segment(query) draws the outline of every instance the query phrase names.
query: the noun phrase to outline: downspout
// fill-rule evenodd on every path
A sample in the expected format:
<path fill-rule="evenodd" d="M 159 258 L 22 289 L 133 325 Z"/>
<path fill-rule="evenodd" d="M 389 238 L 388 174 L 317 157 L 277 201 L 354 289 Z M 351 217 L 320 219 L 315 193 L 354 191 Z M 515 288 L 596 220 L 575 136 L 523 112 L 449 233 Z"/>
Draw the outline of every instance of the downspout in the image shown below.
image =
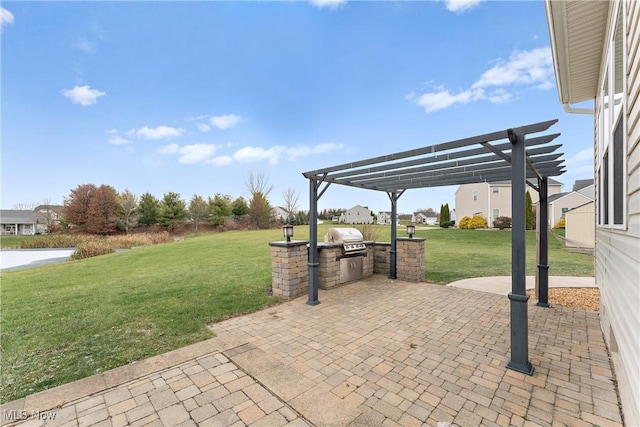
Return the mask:
<path fill-rule="evenodd" d="M 595 110 L 590 108 L 579 108 L 573 107 L 568 103 L 564 103 L 562 104 L 564 109 L 567 113 L 580 114 L 594 114 Z"/>

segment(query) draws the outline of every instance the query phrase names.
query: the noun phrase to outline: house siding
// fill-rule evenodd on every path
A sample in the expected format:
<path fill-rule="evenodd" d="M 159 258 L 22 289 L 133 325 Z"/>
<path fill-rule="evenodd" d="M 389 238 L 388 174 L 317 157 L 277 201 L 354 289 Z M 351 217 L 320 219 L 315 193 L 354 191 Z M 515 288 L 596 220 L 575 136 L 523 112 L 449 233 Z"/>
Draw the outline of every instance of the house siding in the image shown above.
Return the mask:
<path fill-rule="evenodd" d="M 577 192 L 573 192 L 568 194 L 549 203 L 549 223 L 551 227 L 554 227 L 562 217 L 562 208 L 571 209 L 583 205 L 591 200 L 591 199 Z"/>
<path fill-rule="evenodd" d="M 625 28 L 623 32 L 626 40 L 626 93 L 623 113 L 625 117 L 626 127 L 625 163 L 626 169 L 626 213 L 622 227 L 596 226 L 596 282 L 600 288 L 601 296 L 601 319 L 603 332 L 612 352 L 626 425 L 640 425 L 640 342 L 638 335 L 640 328 L 640 127 L 640 102 L 638 98 L 640 90 L 640 62 L 639 41 L 640 9 L 635 1 L 628 1 L 623 4 L 626 10 Z M 595 153 L 598 161 L 599 140 L 602 133 L 611 129 L 600 129 L 599 114 L 595 115 Z M 596 100 L 597 112 L 602 111 L 603 98 L 599 94 Z M 604 81 L 603 69 L 600 76 L 600 87 Z M 600 183 L 596 181 L 596 194 L 600 194 L 598 187 Z M 610 28 L 614 14 L 610 14 Z"/>

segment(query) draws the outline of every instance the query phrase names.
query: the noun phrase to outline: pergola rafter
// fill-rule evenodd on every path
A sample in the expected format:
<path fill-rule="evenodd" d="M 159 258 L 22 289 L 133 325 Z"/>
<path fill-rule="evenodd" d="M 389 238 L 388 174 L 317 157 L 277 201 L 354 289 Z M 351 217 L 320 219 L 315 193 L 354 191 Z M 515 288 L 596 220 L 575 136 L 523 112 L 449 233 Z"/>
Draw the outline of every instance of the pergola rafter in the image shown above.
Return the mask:
<path fill-rule="evenodd" d="M 390 198 L 392 215 L 390 263 L 389 278 L 396 279 L 396 244 L 397 232 L 396 223 L 398 199 L 409 189 L 456 185 L 484 182 L 512 181 L 512 292 L 508 295 L 511 302 L 511 317 L 512 357 L 506 367 L 529 374 L 534 370 L 528 360 L 527 296 L 525 290 L 525 190 L 527 184 L 540 193 L 540 261 L 537 287 L 539 300 L 538 305 L 548 307 L 548 288 L 547 239 L 541 236 L 547 233 L 548 198 L 547 193 L 548 178 L 565 173 L 560 144 L 549 144 L 561 134 L 557 133 L 528 137 L 547 130 L 558 121 L 556 119 L 532 124 L 353 162 L 346 163 L 303 173 L 310 183 L 309 285 L 309 305 L 318 305 L 317 202 L 331 184 L 336 184 L 377 191 L 386 192 Z"/>

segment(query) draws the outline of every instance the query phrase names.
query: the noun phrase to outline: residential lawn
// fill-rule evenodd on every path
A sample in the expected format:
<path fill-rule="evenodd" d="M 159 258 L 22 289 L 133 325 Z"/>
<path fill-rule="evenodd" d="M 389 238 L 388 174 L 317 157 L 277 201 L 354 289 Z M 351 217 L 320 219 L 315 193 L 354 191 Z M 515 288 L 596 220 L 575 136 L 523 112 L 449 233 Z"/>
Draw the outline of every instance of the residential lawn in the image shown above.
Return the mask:
<path fill-rule="evenodd" d="M 281 229 L 274 230 L 215 233 L 189 237 L 183 241 L 139 248 L 88 259 L 2 273 L 0 335 L 2 359 L 0 402 L 6 402 L 49 388 L 212 337 L 206 324 L 279 303 L 280 299 L 266 295 L 271 283 L 270 241 L 282 240 Z M 426 280 L 437 283 L 447 283 L 461 278 L 511 274 L 510 251 L 510 232 L 448 229 L 418 230 L 417 236 L 426 238 Z M 551 275 L 593 275 L 593 258 L 587 255 L 568 253 L 555 238 L 549 238 Z M 534 274 L 534 235 L 532 231 L 527 236 L 527 274 Z M 379 241 L 389 241 L 390 226 L 374 226 Z M 308 240 L 308 227 L 296 226 L 294 239 Z M 319 242 L 327 230 L 333 224 L 323 224 L 318 227 Z M 398 236 L 406 236 L 404 229 L 399 227 Z"/>
<path fill-rule="evenodd" d="M 466 278 L 511 275 L 511 231 L 500 231 L 448 229 L 435 229 L 424 231 L 417 230 L 416 236 L 426 238 L 425 269 L 426 281 L 443 284 Z M 583 276 L 594 277 L 594 258 L 590 255 L 571 253 L 565 249 L 557 239 L 549 235 L 549 275 Z M 535 275 L 536 267 L 535 231 L 527 231 L 526 236 L 526 265 L 527 275 Z"/>

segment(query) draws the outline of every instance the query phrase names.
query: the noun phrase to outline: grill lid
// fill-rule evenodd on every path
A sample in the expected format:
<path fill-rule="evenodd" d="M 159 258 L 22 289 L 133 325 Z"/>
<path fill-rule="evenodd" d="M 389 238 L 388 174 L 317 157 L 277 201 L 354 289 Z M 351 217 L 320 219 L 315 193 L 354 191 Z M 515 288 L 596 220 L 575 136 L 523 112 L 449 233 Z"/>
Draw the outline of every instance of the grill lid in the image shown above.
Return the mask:
<path fill-rule="evenodd" d="M 327 243 L 341 243 L 343 247 L 344 255 L 360 253 L 366 251 L 366 246 L 363 241 L 363 235 L 357 228 L 329 228 L 323 240 Z"/>
<path fill-rule="evenodd" d="M 354 228 L 329 228 L 323 240 L 327 243 L 340 243 L 344 244 L 351 243 L 358 243 L 363 242 L 363 235 L 358 229 Z"/>

